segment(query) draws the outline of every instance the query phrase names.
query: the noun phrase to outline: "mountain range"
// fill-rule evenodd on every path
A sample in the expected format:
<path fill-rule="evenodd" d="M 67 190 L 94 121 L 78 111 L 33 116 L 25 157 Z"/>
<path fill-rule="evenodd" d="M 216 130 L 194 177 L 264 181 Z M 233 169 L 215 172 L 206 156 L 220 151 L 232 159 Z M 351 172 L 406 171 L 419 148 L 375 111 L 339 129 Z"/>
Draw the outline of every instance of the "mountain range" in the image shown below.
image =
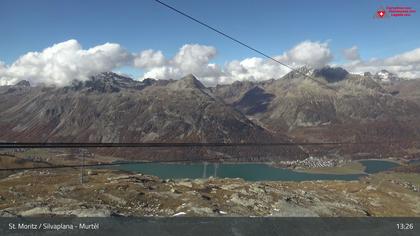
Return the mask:
<path fill-rule="evenodd" d="M 420 80 L 402 80 L 393 75 L 376 74 L 354 75 L 341 68 L 326 67 L 316 70 L 301 68 L 280 78 L 258 82 L 250 81 L 237 81 L 232 84 L 207 87 L 191 74 L 177 80 L 161 80 L 147 79 L 139 81 L 110 72 L 101 73 L 85 81 L 74 81 L 71 85 L 64 87 L 31 86 L 26 80 L 11 86 L 0 86 L 0 141 L 43 142 L 217 142 L 229 143 L 260 142 L 264 143 L 277 142 L 349 142 L 366 144 L 333 146 L 292 146 L 272 147 L 212 148 L 164 150 L 128 150 L 116 149 L 112 151 L 98 150 L 113 155 L 123 155 L 129 158 L 151 159 L 187 157 L 191 159 L 201 156 L 243 160 L 284 160 L 301 159 L 311 156 L 344 156 L 355 158 L 400 156 L 411 157 L 419 155 L 420 147 L 413 142 L 420 137 Z"/>

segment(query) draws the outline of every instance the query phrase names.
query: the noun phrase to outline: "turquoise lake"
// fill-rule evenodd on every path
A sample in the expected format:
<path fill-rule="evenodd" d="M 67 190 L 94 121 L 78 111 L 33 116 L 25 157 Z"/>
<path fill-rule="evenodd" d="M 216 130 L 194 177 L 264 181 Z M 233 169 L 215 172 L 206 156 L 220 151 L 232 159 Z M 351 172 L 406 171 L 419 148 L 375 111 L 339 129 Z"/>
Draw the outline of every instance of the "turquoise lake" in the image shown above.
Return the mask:
<path fill-rule="evenodd" d="M 241 178 L 248 181 L 268 181 L 272 180 L 293 181 L 318 180 L 357 180 L 364 174 L 345 174 L 341 175 L 333 174 L 317 174 L 297 172 L 289 169 L 277 168 L 264 164 L 247 163 L 225 164 L 212 164 L 194 163 L 190 164 L 178 163 L 144 163 L 140 164 L 121 165 L 114 168 L 122 170 L 137 172 L 157 176 L 163 179 L 173 179 L 188 178 L 192 179 L 199 178 L 207 178 L 210 176 L 221 178 Z M 366 166 L 366 173 L 375 173 L 386 170 L 398 166 L 398 164 L 386 161 L 374 160 L 368 160 L 359 162 Z"/>
<path fill-rule="evenodd" d="M 388 170 L 395 167 L 399 166 L 399 164 L 392 162 L 388 161 L 372 160 L 364 160 L 359 162 L 365 166 L 365 172 L 369 174 L 372 174 Z"/>

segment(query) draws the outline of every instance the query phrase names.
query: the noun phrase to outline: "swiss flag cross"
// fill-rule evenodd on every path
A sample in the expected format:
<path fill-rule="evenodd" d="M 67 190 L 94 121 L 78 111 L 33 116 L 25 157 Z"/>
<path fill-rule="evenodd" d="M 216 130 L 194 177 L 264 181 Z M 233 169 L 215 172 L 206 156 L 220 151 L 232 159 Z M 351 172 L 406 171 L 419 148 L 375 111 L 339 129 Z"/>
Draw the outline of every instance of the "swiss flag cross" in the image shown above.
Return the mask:
<path fill-rule="evenodd" d="M 377 15 L 381 18 L 383 18 L 385 15 L 385 11 L 383 10 L 379 10 L 378 12 L 377 10 Z"/>

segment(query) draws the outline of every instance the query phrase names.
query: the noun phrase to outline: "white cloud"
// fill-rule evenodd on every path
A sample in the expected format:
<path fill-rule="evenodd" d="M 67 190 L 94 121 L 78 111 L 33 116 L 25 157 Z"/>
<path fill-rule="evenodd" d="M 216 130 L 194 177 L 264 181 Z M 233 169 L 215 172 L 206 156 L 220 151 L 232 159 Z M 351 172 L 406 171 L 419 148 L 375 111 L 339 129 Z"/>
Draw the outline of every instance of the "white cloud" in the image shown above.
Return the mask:
<path fill-rule="evenodd" d="M 420 48 L 419 48 L 400 54 L 390 57 L 382 59 L 374 58 L 366 60 L 359 59 L 343 65 L 345 68 L 351 72 L 356 73 L 370 72 L 375 73 L 383 69 L 387 70 L 396 74 L 402 77 L 411 78 L 420 78 Z"/>
<path fill-rule="evenodd" d="M 258 81 L 265 80 L 273 78 L 279 78 L 290 71 L 289 69 L 271 60 L 254 57 L 252 58 L 247 58 L 241 61 L 234 61 L 227 63 L 224 69 L 226 76 L 222 82 L 223 83 L 228 83 L 232 82 L 236 80 L 249 80 Z"/>
<path fill-rule="evenodd" d="M 229 83 L 239 80 L 251 80 L 258 81 L 281 77 L 291 70 L 269 59 L 258 57 L 252 57 L 241 60 L 235 60 L 227 62 L 222 66 L 211 62 L 217 55 L 217 49 L 208 45 L 190 44 L 183 45 L 172 58 L 168 58 L 160 51 L 150 49 L 135 53 L 130 53 L 118 44 L 108 43 L 85 49 L 74 39 L 53 45 L 39 52 L 30 52 L 22 56 L 10 65 L 6 65 L 0 61 L 0 85 L 14 84 L 23 79 L 28 80 L 33 84 L 42 84 L 62 86 L 69 84 L 73 79 L 86 80 L 89 76 L 106 71 L 116 71 L 119 67 L 132 66 L 144 71 L 142 78 L 170 79 L 178 79 L 190 73 L 194 74 L 203 82 L 208 85 L 214 85 L 220 83 Z M 387 58 L 379 59 L 362 60 L 359 55 L 357 45 L 344 50 L 344 55 L 350 61 L 342 66 L 351 72 L 362 73 L 367 71 L 374 72 L 385 69 L 409 78 L 420 77 L 420 48 Z M 306 65 L 316 69 L 332 63 L 333 56 L 327 42 L 303 41 L 287 51 L 274 57 L 276 59 L 295 68 Z"/>
<path fill-rule="evenodd" d="M 183 46 L 175 56 L 172 61 L 172 64 L 180 68 L 181 70 L 186 71 L 197 72 L 207 67 L 210 60 L 214 58 L 216 54 L 216 50 L 214 47 L 202 45 L 194 44 L 187 44 Z"/>
<path fill-rule="evenodd" d="M 146 71 L 142 78 L 168 79 L 170 78 L 177 79 L 188 74 L 194 74 L 208 84 L 216 84 L 218 79 L 222 74 L 222 70 L 219 66 L 210 62 L 217 54 L 216 48 L 210 46 L 195 44 L 187 44 L 182 46 L 175 56 L 171 59 L 167 59 L 160 53 L 156 57 L 156 52 L 150 51 L 144 51 L 139 54 L 141 59 L 136 58 L 134 65 L 139 68 L 147 70 Z M 154 61 L 153 65 L 144 63 L 136 63 L 136 60 L 143 62 Z"/>
<path fill-rule="evenodd" d="M 330 63 L 333 58 L 332 54 L 329 47 L 328 42 L 320 43 L 322 42 L 313 42 L 309 40 L 302 42 L 297 45 L 287 52 L 282 55 L 277 57 L 278 59 L 287 63 L 295 67 L 300 66 L 306 65 L 313 68 L 320 68 Z"/>
<path fill-rule="evenodd" d="M 169 66 L 161 66 L 159 67 L 155 67 L 151 69 L 143 75 L 143 78 L 165 79 L 174 79 L 179 78 L 183 76 L 183 74 L 180 69 L 175 67 Z"/>
<path fill-rule="evenodd" d="M 420 62 L 420 48 L 418 48 L 401 54 L 400 54 L 386 59 L 385 62 L 386 64 L 391 65 L 413 65 L 417 64 L 417 66 Z"/>
<path fill-rule="evenodd" d="M 0 86 L 6 85 L 8 84 L 6 80 L 4 79 L 3 78 L 4 75 L 5 77 L 6 71 L 7 70 L 4 62 L 0 61 Z"/>
<path fill-rule="evenodd" d="M 159 66 L 166 64 L 166 60 L 162 52 L 160 51 L 155 51 L 151 49 L 140 52 L 138 55 L 135 56 L 134 61 L 134 65 L 135 67 L 144 68 L 151 68 Z"/>
<path fill-rule="evenodd" d="M 352 61 L 359 60 L 360 58 L 360 57 L 359 53 L 358 48 L 357 46 L 353 46 L 353 47 L 346 49 L 344 49 L 343 53 L 345 58 L 350 61 Z"/>
<path fill-rule="evenodd" d="M 41 52 L 30 52 L 22 56 L 11 65 L 6 67 L 0 75 L 1 84 L 13 84 L 24 79 L 29 81 L 33 84 L 42 84 L 62 86 L 67 85 L 74 79 L 85 80 L 90 76 L 101 72 L 114 70 L 112 69 L 126 64 L 132 60 L 132 55 L 125 50 L 119 44 L 107 43 L 85 50 L 81 46 L 76 40 L 68 40 L 45 49 Z"/>
<path fill-rule="evenodd" d="M 290 72 L 290 69 L 275 62 L 270 59 L 265 59 L 257 57 L 247 58 L 241 61 L 234 61 L 227 63 L 224 68 L 225 76 L 218 81 L 222 83 L 229 83 L 238 80 L 250 80 L 259 81 L 274 78 L 279 78 Z M 306 65 L 313 68 L 317 68 L 325 66 L 331 61 L 333 57 L 328 45 L 328 43 L 315 42 L 309 41 L 303 41 L 288 51 L 282 54 L 283 55 L 274 56 L 275 59 L 289 65 L 294 68 Z"/>
<path fill-rule="evenodd" d="M 291 70 L 270 60 L 257 57 L 248 58 L 228 62 L 223 66 L 211 63 L 217 54 L 216 48 L 207 45 L 191 44 L 183 45 L 173 58 L 166 58 L 162 52 L 150 49 L 134 54 L 127 51 L 118 44 L 107 43 L 86 50 L 75 40 L 68 40 L 45 49 L 41 52 L 30 52 L 22 56 L 10 66 L 0 66 L 0 84 L 13 84 L 23 79 L 29 80 L 33 84 L 43 84 L 61 86 L 69 84 L 73 79 L 85 80 L 90 76 L 101 72 L 114 70 L 122 66 L 132 66 L 144 70 L 143 78 L 170 79 L 177 79 L 187 74 L 193 73 L 207 85 L 214 85 L 218 83 L 230 83 L 236 80 L 253 80 L 258 81 L 273 78 L 279 78 Z M 275 56 L 278 60 L 296 67 L 306 65 L 316 68 L 324 66 L 331 61 L 332 55 L 327 43 L 304 41 L 281 55 Z"/>
<path fill-rule="evenodd" d="M 265 59 L 257 57 L 246 58 L 240 61 L 236 60 L 227 62 L 223 67 L 209 62 L 217 55 L 215 47 L 193 44 L 185 44 L 172 59 L 165 59 L 163 63 L 154 67 L 137 66 L 147 70 L 142 78 L 155 78 L 159 79 L 178 78 L 186 74 L 193 73 L 208 85 L 213 85 L 219 83 L 230 83 L 236 80 L 251 80 L 258 81 L 281 77 L 291 70 L 269 59 Z M 304 41 L 285 53 L 274 58 L 295 67 L 306 65 L 315 68 L 322 67 L 329 63 L 333 58 L 327 43 Z M 147 57 L 142 59 L 147 61 Z"/>

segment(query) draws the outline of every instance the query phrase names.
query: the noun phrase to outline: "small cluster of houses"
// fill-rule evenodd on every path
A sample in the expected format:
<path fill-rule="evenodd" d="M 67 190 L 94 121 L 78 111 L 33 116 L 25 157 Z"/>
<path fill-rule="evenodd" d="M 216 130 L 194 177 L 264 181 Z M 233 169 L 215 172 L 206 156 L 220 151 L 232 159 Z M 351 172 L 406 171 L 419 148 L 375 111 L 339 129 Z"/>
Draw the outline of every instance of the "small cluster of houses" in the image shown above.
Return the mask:
<path fill-rule="evenodd" d="M 339 159 L 332 159 L 324 157 L 315 157 L 311 156 L 303 160 L 283 161 L 280 162 L 280 165 L 284 167 L 299 168 L 313 168 L 328 167 L 332 167 L 340 165 L 341 165 L 346 161 Z"/>

